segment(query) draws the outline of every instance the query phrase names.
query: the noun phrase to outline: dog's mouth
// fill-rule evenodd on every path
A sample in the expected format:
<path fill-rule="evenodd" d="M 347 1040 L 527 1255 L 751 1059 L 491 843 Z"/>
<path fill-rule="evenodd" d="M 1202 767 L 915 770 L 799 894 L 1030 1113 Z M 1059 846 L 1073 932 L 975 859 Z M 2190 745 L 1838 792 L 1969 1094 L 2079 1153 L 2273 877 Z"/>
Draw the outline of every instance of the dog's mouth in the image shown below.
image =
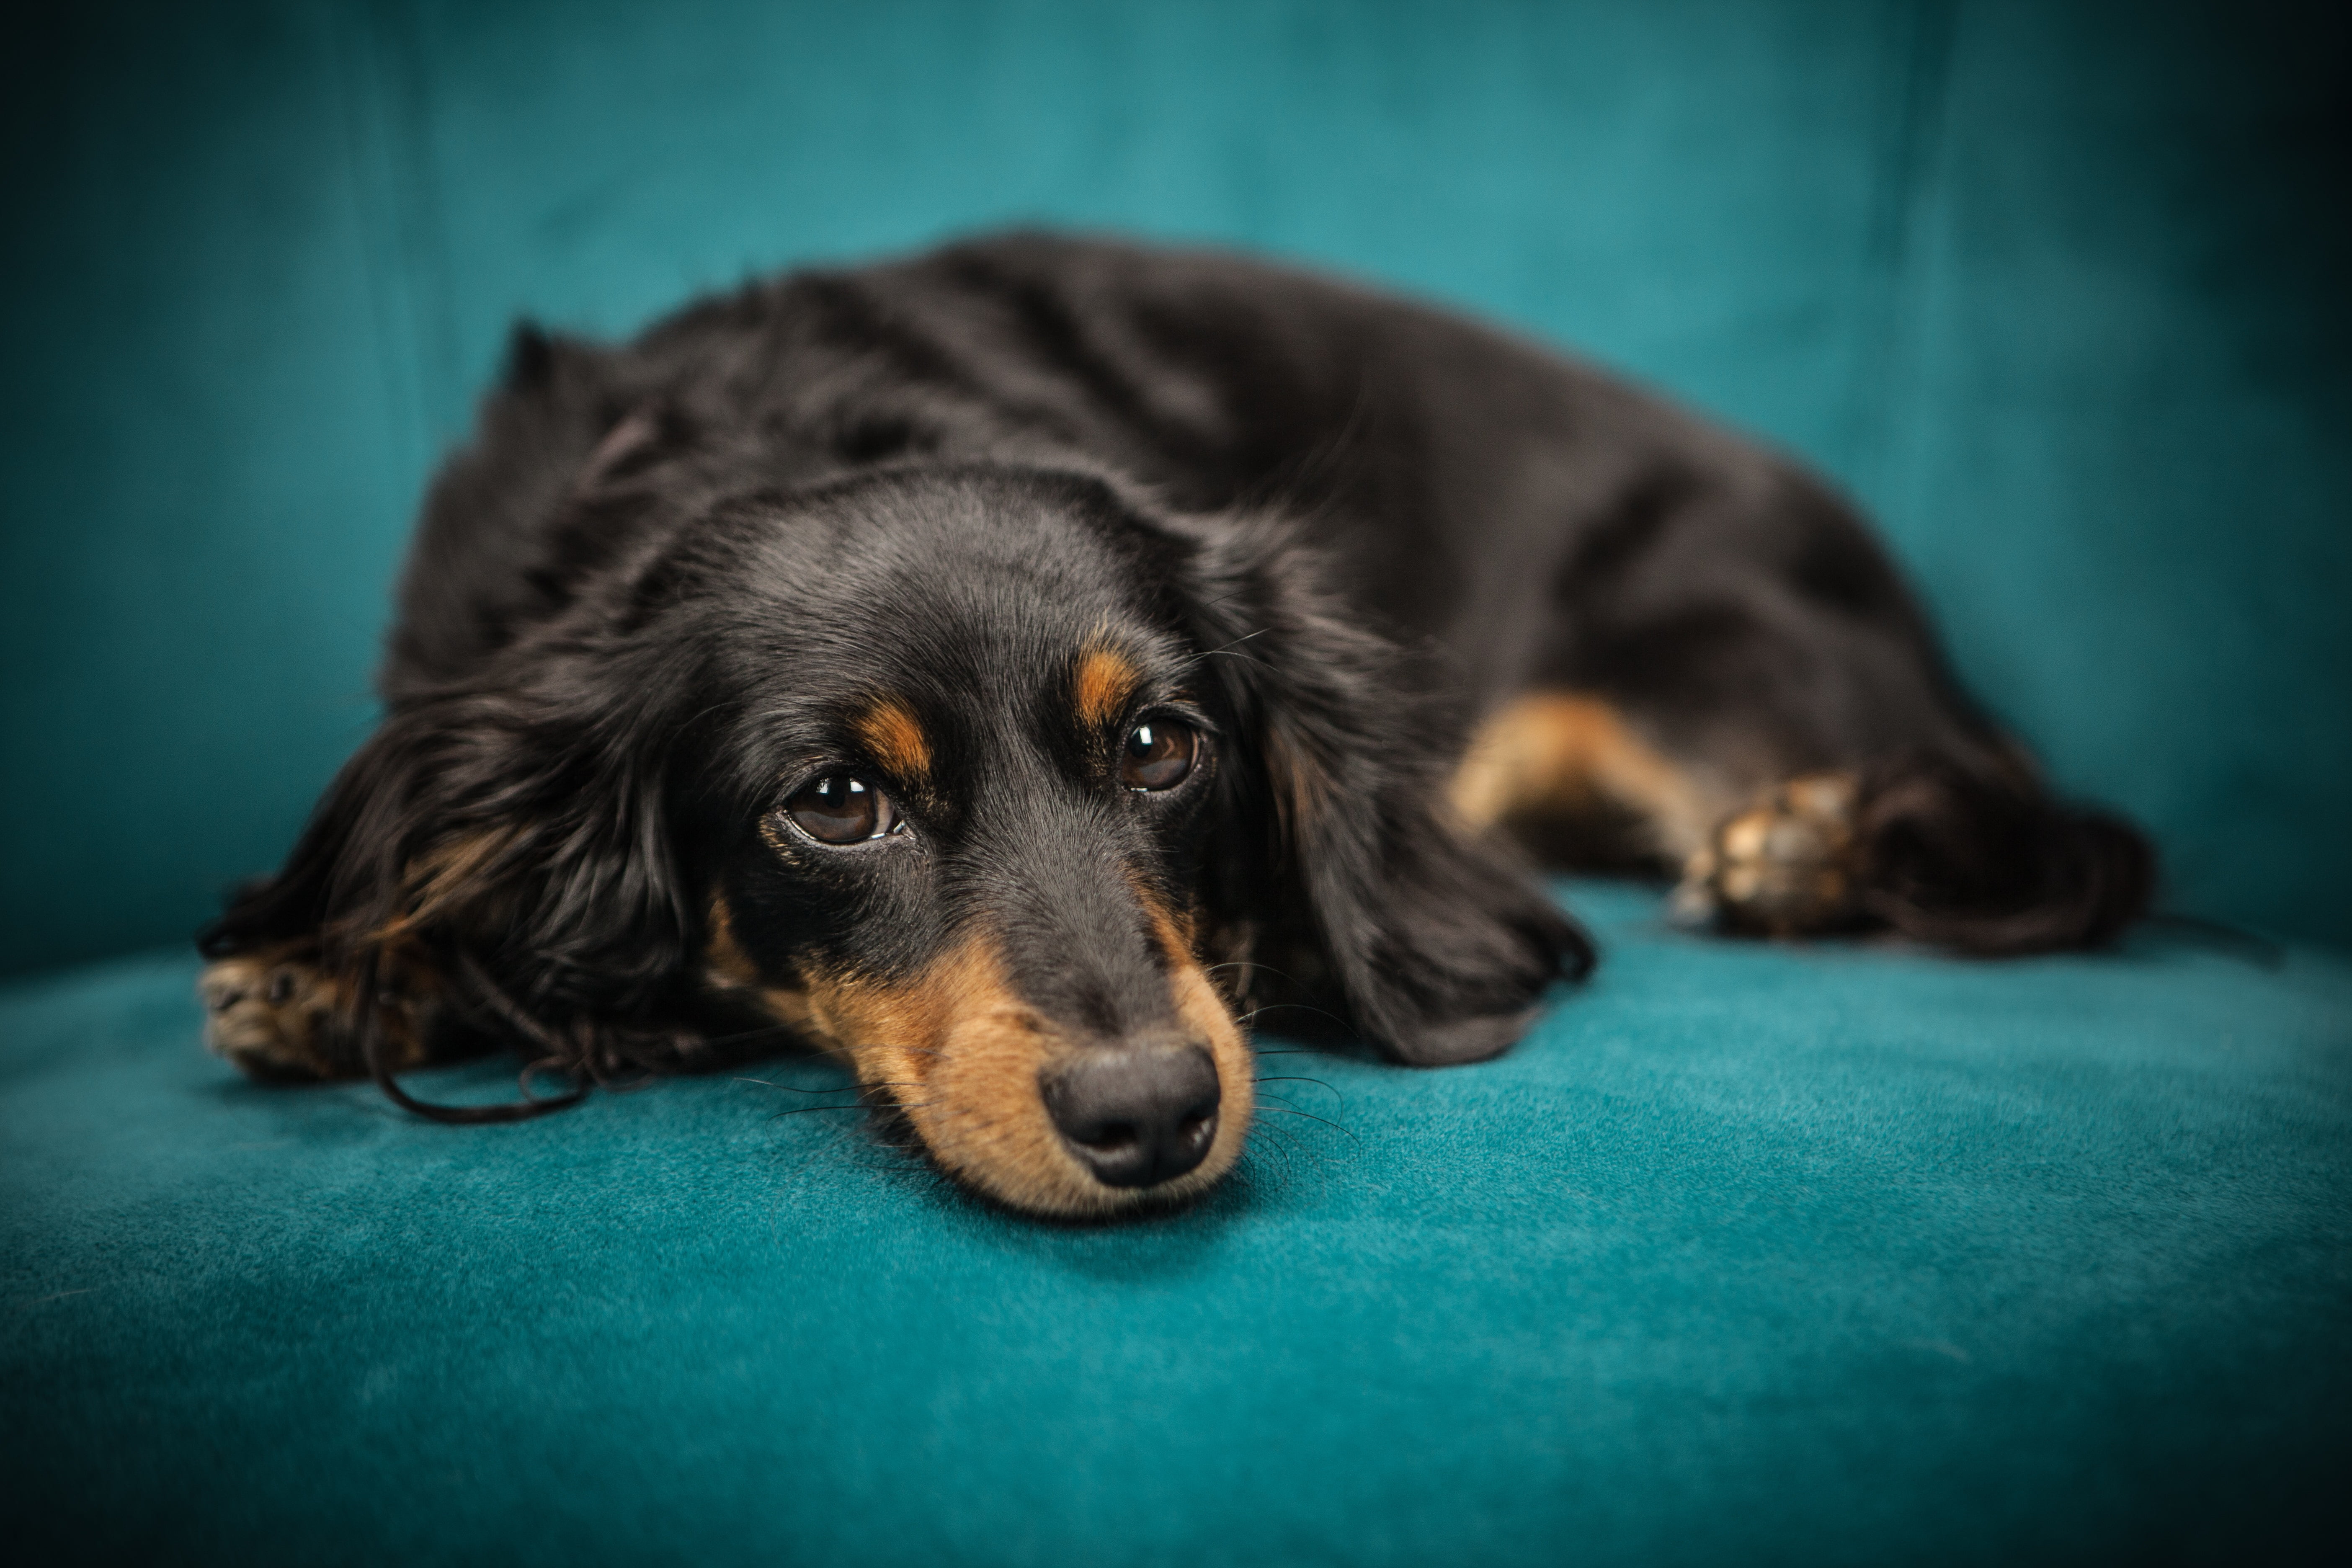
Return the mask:
<path fill-rule="evenodd" d="M 849 1060 L 866 1095 L 887 1109 L 891 1124 L 960 1183 L 1017 1211 L 1047 1217 L 1096 1217 L 1179 1203 L 1209 1189 L 1233 1167 L 1246 1141 L 1254 1109 L 1254 1058 L 1226 1004 L 1197 963 L 1187 962 L 1170 976 L 1174 1025 L 1112 1040 L 1076 1037 L 1006 991 L 991 951 L 973 943 L 909 986 L 886 988 L 851 982 L 815 983 L 800 997 L 810 1033 Z"/>

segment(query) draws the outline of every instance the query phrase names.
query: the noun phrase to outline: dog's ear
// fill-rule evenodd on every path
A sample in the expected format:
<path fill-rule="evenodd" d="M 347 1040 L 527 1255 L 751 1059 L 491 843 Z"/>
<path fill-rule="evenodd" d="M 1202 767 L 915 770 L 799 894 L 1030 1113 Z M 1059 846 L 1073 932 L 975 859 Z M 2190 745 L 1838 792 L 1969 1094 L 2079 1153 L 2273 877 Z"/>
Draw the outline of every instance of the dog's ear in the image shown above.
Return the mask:
<path fill-rule="evenodd" d="M 659 669 L 625 669 L 620 657 L 577 646 L 530 650 L 494 662 L 498 674 L 401 703 L 335 778 L 280 874 L 243 890 L 199 942 L 211 958 L 267 950 L 293 951 L 337 982 L 345 1012 L 321 1046 L 331 1069 L 351 1074 L 380 1069 L 363 1055 L 371 1005 L 393 1006 L 392 988 L 424 978 L 444 1022 L 598 1075 L 617 1068 L 671 1061 L 693 1038 L 662 1025 L 663 1002 L 683 973 L 698 926 L 664 817 L 672 738 L 663 727 L 668 699 Z"/>
<path fill-rule="evenodd" d="M 1523 1034 L 1549 985 L 1583 976 L 1594 962 L 1591 942 L 1501 850 L 1470 832 L 1454 816 L 1445 784 L 1461 747 L 1407 651 L 1348 617 L 1319 556 L 1276 526 L 1243 520 L 1188 532 L 1193 550 L 1181 595 L 1204 660 L 1239 729 L 1223 838 L 1211 848 L 1208 899 L 1220 926 L 1255 932 L 1256 963 L 1342 1005 L 1351 1026 L 1393 1059 L 1426 1066 L 1480 1059 L 1505 1050 Z"/>

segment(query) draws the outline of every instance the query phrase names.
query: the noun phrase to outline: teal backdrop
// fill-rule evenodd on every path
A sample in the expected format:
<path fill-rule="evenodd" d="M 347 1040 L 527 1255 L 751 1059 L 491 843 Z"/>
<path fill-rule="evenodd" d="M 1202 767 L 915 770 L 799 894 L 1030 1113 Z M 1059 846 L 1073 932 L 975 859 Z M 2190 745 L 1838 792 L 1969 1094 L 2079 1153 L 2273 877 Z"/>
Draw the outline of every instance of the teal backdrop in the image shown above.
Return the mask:
<path fill-rule="evenodd" d="M 26 1563 L 1232 1565 L 2341 1563 L 2352 1530 L 2352 765 L 2351 57 L 2342 5 L 1725 0 L 1404 5 L 1364 0 L 797 4 L 99 4 L 11 30 L 0 50 L 0 1542 Z M 1652 888 L 1560 884 L 1605 947 L 1599 973 L 1499 1060 L 1424 1074 L 1261 1040 L 1264 1115 L 1236 1177 L 1186 1214 L 1100 1228 L 1032 1225 L 980 1205 L 861 1133 L 838 1069 L 805 1058 L 656 1085 L 517 1127 L 452 1129 L 403 1114 L 367 1084 L 274 1089 L 204 1054 L 190 932 L 230 880 L 269 868 L 373 713 L 367 686 L 411 512 L 518 316 L 623 333 L 700 288 L 1023 220 L 1243 245 L 1419 292 L 1584 350 L 1808 457 L 1877 512 L 1977 688 L 2070 789 L 2129 809 L 2161 838 L 2172 906 L 2285 938 L 2280 947 L 2152 922 L 2111 952 L 1984 964 L 1869 942 L 1739 943 L 1668 930 Z M 503 1098 L 511 1063 L 417 1075 L 430 1099 Z"/>
<path fill-rule="evenodd" d="M 1811 458 L 1873 508 L 1940 619 L 1967 676 L 2070 789 L 2126 808 L 2160 837 L 2173 907 L 2292 936 L 2352 941 L 2352 391 L 2344 33 L 2331 7 L 1852 1 L 1414 5 L 1331 0 L 1186 4 L 382 3 L 88 5 L 16 34 L 5 60 L 9 226 L 0 300 L 5 784 L 0 786 L 0 967 L 18 971 L 184 939 L 232 879 L 269 868 L 373 715 L 367 686 L 411 512 L 518 316 L 623 333 L 693 292 L 794 262 L 868 256 L 1016 219 L 1242 245 L 1417 291 L 1588 352 Z"/>

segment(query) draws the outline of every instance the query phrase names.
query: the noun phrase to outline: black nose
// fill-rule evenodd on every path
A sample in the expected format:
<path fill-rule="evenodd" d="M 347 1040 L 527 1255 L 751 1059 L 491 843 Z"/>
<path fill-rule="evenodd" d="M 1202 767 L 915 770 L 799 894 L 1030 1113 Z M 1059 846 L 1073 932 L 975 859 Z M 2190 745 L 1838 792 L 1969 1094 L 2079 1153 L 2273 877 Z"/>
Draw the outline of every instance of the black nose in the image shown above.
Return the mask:
<path fill-rule="evenodd" d="M 1188 1040 L 1139 1042 L 1088 1051 L 1041 1074 L 1041 1090 L 1051 1117 L 1073 1153 L 1106 1185 L 1140 1188 L 1171 1180 L 1198 1166 L 1215 1136 L 1220 1099 L 1219 1078 L 1207 1049 Z"/>

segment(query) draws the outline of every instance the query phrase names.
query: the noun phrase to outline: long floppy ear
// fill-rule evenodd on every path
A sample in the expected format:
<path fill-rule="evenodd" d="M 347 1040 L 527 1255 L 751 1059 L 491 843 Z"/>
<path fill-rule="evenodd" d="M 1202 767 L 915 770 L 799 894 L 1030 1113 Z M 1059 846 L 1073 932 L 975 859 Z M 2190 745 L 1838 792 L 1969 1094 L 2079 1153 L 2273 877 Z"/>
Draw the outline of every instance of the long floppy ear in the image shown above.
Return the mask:
<path fill-rule="evenodd" d="M 1343 1005 L 1350 1024 L 1392 1059 L 1426 1066 L 1481 1059 L 1504 1051 L 1524 1033 L 1549 985 L 1588 973 L 1595 957 L 1591 942 L 1502 851 L 1469 832 L 1454 817 L 1445 786 L 1461 742 L 1402 649 L 1351 620 L 1328 584 L 1326 563 L 1279 527 L 1244 520 L 1188 533 L 1196 547 L 1186 593 L 1194 634 L 1243 732 L 1233 808 L 1242 833 L 1215 847 L 1210 899 L 1226 923 L 1255 930 L 1270 965 Z"/>
<path fill-rule="evenodd" d="M 243 890 L 199 942 L 208 958 L 276 952 L 320 977 L 320 994 L 332 998 L 305 1064 L 332 1077 L 372 1073 L 402 1102 L 423 1110 L 390 1082 L 391 1071 L 429 1053 L 428 1033 L 511 1044 L 582 1080 L 629 1067 L 676 1066 L 696 1037 L 663 1020 L 698 928 L 665 821 L 667 702 L 659 671 L 618 668 L 622 660 L 578 646 L 498 662 L 515 679 L 484 679 L 403 702 L 336 777 L 280 874 Z"/>

